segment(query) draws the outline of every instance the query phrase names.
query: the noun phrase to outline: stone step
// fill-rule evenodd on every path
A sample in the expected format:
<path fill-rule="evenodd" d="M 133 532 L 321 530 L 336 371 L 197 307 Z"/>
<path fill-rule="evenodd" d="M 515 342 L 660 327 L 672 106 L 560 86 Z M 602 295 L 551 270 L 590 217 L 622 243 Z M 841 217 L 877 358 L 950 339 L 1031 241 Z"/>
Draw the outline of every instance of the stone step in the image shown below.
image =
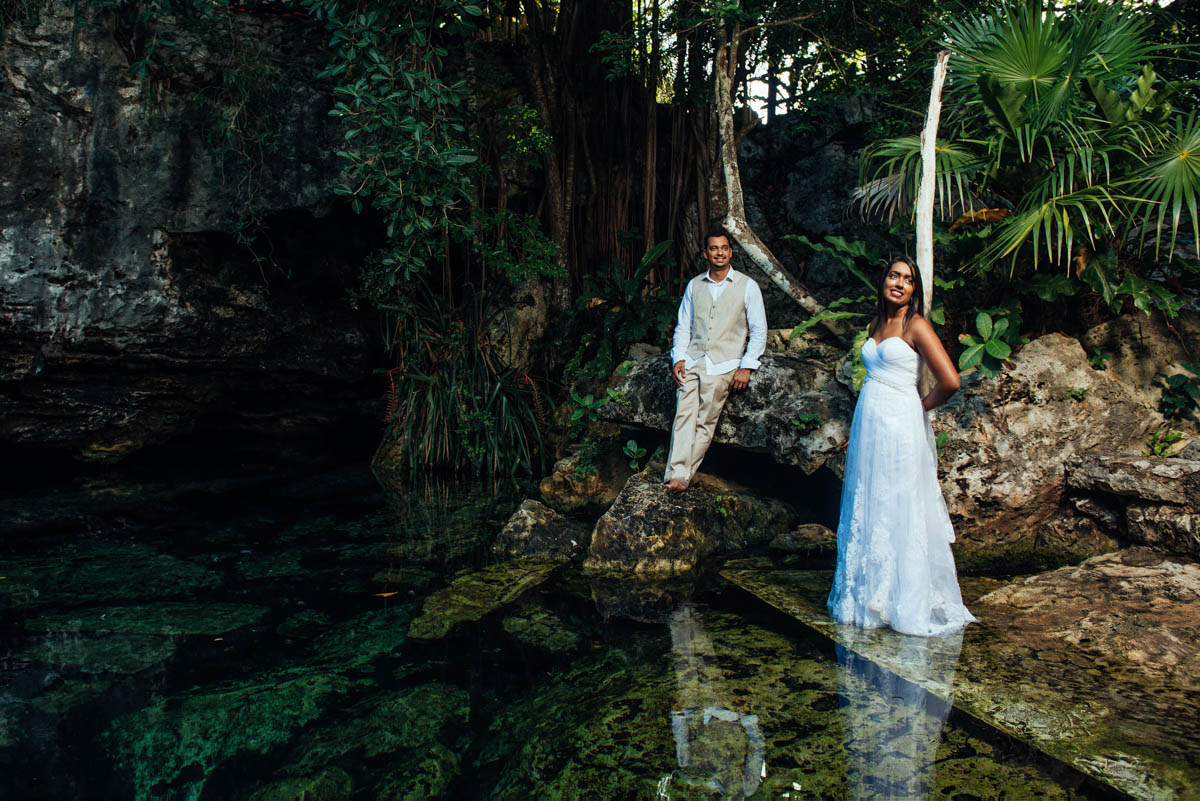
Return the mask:
<path fill-rule="evenodd" d="M 1154 672 L 1091 652 L 1083 646 L 1013 623 L 1020 615 L 1006 620 L 978 598 L 1001 586 L 995 579 L 962 578 L 963 599 L 982 621 L 966 628 L 959 647 L 959 638 L 915 638 L 884 629 L 868 630 L 834 623 L 823 606 L 832 581 L 832 571 L 778 569 L 764 558 L 728 561 L 720 573 L 728 581 L 876 665 L 952 703 L 955 708 L 1130 797 L 1158 801 L 1200 800 L 1200 726 L 1200 697 L 1186 672 Z"/>

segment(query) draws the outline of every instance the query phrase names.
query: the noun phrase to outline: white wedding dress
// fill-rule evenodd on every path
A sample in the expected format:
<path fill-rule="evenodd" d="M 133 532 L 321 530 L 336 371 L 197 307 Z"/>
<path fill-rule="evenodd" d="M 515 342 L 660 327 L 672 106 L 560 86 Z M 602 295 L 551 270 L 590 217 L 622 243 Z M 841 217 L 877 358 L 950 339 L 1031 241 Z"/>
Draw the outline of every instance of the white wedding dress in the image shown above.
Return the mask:
<path fill-rule="evenodd" d="M 886 626 L 904 634 L 934 636 L 958 629 L 976 620 L 963 605 L 950 544 L 955 537 L 938 482 L 934 438 L 917 391 L 920 359 L 917 353 L 900 337 L 889 337 L 878 345 L 868 337 L 861 351 L 868 375 L 855 407 L 848 446 L 837 536 L 837 569 L 827 605 L 835 620 L 867 628 Z"/>

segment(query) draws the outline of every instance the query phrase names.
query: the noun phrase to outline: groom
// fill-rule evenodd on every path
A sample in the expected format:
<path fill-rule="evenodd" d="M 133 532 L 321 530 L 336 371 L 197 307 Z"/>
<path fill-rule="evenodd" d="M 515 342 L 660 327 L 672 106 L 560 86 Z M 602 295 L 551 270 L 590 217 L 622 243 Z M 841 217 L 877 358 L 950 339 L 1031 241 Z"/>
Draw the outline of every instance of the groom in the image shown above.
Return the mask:
<path fill-rule="evenodd" d="M 761 292 L 755 281 L 731 268 L 732 249 L 729 235 L 719 228 L 705 235 L 704 254 L 709 270 L 688 282 L 679 310 L 673 341 L 671 373 L 677 385 L 676 411 L 664 480 L 670 491 L 683 492 L 697 471 L 713 437 L 720 413 L 730 392 L 744 390 L 766 346 L 766 318 Z"/>

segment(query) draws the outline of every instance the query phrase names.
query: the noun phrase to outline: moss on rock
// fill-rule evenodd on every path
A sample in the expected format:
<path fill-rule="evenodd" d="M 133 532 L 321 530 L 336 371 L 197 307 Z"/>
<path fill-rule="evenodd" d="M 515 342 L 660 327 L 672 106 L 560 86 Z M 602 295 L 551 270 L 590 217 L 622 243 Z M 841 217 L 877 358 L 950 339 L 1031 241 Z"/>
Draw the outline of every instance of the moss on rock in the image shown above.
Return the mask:
<path fill-rule="evenodd" d="M 448 586 L 431 594 L 425 599 L 421 615 L 409 626 L 409 635 L 415 638 L 434 639 L 446 636 L 454 626 L 464 622 L 479 620 L 489 613 L 516 600 L 527 591 L 545 582 L 563 562 L 557 560 L 519 559 L 505 562 L 459 576 Z"/>
<path fill-rule="evenodd" d="M 262 754 L 289 739 L 293 733 L 319 716 L 332 697 L 345 691 L 352 685 L 348 679 L 325 670 L 304 669 L 257 676 L 244 683 L 157 700 L 144 709 L 116 718 L 101 737 L 113 757 L 115 768 L 132 783 L 135 801 L 154 801 L 165 798 L 195 800 L 201 797 L 206 780 L 216 767 L 232 757 L 249 752 Z"/>

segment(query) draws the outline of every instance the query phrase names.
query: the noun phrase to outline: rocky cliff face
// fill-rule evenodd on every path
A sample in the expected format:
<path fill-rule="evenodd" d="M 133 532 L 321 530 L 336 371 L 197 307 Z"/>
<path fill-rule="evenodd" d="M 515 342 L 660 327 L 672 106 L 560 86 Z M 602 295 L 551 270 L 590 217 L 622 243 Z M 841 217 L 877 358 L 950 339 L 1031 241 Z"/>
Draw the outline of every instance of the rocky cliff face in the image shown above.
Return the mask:
<path fill-rule="evenodd" d="M 955 548 L 961 564 L 981 565 L 999 558 L 1022 559 L 1033 553 L 1081 558 L 1114 549 L 1118 543 L 1065 505 L 1066 463 L 1074 455 L 1096 450 L 1108 453 L 1137 453 L 1156 416 L 1114 372 L 1093 370 L 1078 340 L 1052 333 L 1027 344 L 1013 359 L 1013 366 L 992 380 L 976 373 L 964 377 L 961 391 L 935 414 L 934 429 L 946 435 L 939 466 L 942 488 L 958 539 Z M 824 464 L 840 474 L 855 399 L 845 382 L 845 363 L 840 367 L 819 347 L 803 358 L 773 334 L 774 352 L 767 354 L 746 391 L 730 398 L 717 429 L 715 441 L 768 453 L 774 462 L 801 466 L 809 474 Z M 611 421 L 667 430 L 673 411 L 673 395 L 664 355 L 643 360 L 615 384 L 629 403 L 607 405 L 603 412 Z"/>
<path fill-rule="evenodd" d="M 173 19 L 77 18 L 71 3 L 52 2 L 36 22 L 6 29 L 0 49 L 0 156 L 6 165 L 0 188 L 0 443 L 60 447 L 87 458 L 121 455 L 222 418 L 237 430 L 296 431 L 360 412 L 374 347 L 360 317 L 344 299 L 356 266 L 377 236 L 370 223 L 330 204 L 338 171 L 328 97 L 311 80 L 322 60 L 320 31 L 307 21 L 236 14 L 202 25 Z M 251 140 L 230 140 L 220 122 L 257 113 L 245 96 L 222 95 L 235 52 L 244 55 L 253 48 L 252 92 L 270 91 L 271 103 L 282 103 Z M 169 58 L 140 78 L 130 70 L 153 37 L 174 42 Z M 250 206 L 266 229 L 249 250 L 236 241 Z M 249 147 L 264 147 L 262 159 L 239 156 Z"/>

